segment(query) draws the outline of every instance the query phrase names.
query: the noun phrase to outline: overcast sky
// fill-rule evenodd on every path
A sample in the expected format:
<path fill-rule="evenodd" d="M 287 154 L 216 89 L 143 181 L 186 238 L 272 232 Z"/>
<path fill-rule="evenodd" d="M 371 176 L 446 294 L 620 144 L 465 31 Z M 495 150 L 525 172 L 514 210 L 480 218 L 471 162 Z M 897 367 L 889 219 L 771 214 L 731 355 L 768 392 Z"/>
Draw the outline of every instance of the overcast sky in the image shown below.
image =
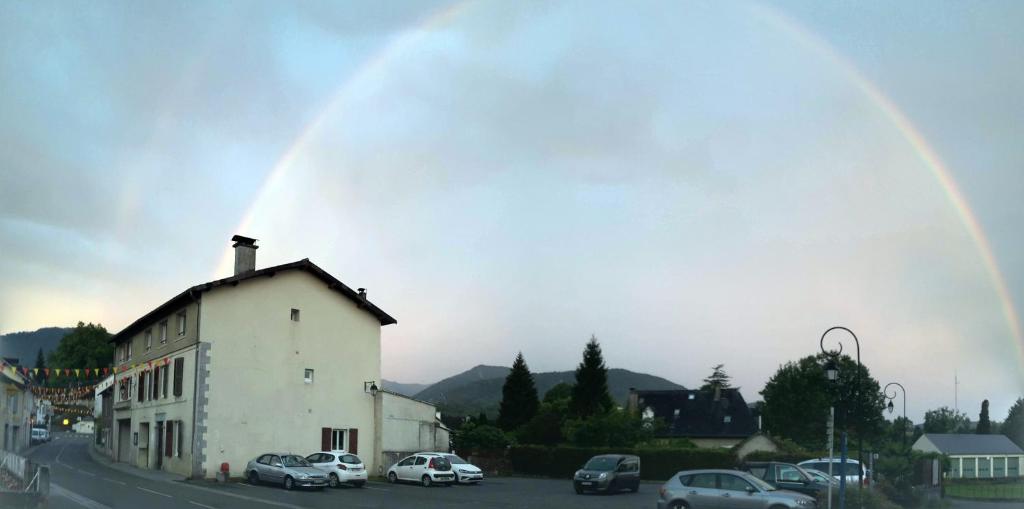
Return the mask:
<path fill-rule="evenodd" d="M 0 15 L 0 333 L 92 320 L 114 332 L 190 285 L 230 275 L 228 238 L 236 233 L 259 238 L 258 267 L 308 258 L 353 287 L 368 287 L 369 298 L 400 321 L 383 330 L 383 376 L 403 382 L 431 382 L 479 364 L 509 365 L 520 349 L 533 371 L 573 369 L 590 334 L 599 337 L 609 366 L 647 372 L 693 387 L 720 362 L 751 401 L 781 363 L 817 352 L 822 331 L 843 324 L 860 336 L 862 360 L 882 383 L 899 380 L 907 388 L 909 416 L 954 402 L 954 372 L 959 372 L 959 406 L 975 420 L 984 397 L 999 421 L 1024 390 L 1021 341 L 1011 316 L 1024 312 L 1024 142 L 1024 4 L 1017 2 L 724 2 L 690 3 L 506 2 L 46 2 L 3 1 Z M 958 208 L 936 175 L 937 164 L 947 169 L 970 212 Z M 979 235 L 986 236 L 999 272 L 990 270 Z M 1000 283 L 1017 303 L 1005 310 Z"/>

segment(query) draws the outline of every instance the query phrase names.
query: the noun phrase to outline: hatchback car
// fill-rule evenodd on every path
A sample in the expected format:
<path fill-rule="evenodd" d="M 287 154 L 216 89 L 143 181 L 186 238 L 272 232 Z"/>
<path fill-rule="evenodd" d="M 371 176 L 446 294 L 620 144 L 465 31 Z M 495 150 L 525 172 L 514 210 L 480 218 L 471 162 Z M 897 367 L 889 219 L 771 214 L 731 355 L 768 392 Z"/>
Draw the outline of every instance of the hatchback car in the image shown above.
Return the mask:
<path fill-rule="evenodd" d="M 779 490 L 767 483 L 745 472 L 734 470 L 692 470 L 679 472 L 665 483 L 659 490 L 658 509 L 679 509 L 729 508 L 774 509 L 780 508 L 793 509 L 808 509 L 818 507 L 815 499 L 806 495 L 785 490 Z"/>
<path fill-rule="evenodd" d="M 266 453 L 248 462 L 246 469 L 246 476 L 250 484 L 256 485 L 261 482 L 280 483 L 286 489 L 290 490 L 296 487 L 311 487 L 322 490 L 328 483 L 327 475 L 322 471 L 314 467 L 301 456 L 284 453 Z"/>
<path fill-rule="evenodd" d="M 455 480 L 455 475 L 448 460 L 441 456 L 432 454 L 414 454 L 401 460 L 389 468 L 387 475 L 388 481 L 392 483 L 403 482 L 420 482 L 425 488 L 434 484 L 443 484 L 450 487 Z"/>
<path fill-rule="evenodd" d="M 593 491 L 610 493 L 628 489 L 633 492 L 638 492 L 640 483 L 640 462 L 639 457 L 631 455 L 624 455 L 610 454 L 594 456 L 579 470 L 574 474 L 573 485 L 577 494 L 581 494 L 585 491 Z"/>
<path fill-rule="evenodd" d="M 348 484 L 358 487 L 363 487 L 367 481 L 367 474 L 364 464 L 360 458 L 343 450 L 334 450 L 311 454 L 305 458 L 313 466 L 327 474 L 329 486 L 336 488 L 343 484 Z"/>
<path fill-rule="evenodd" d="M 455 476 L 455 483 L 460 483 L 473 484 L 478 483 L 484 479 L 483 471 L 457 455 L 451 453 L 433 452 L 424 452 L 416 454 L 429 455 L 434 455 L 444 457 L 452 465 L 452 469 Z"/>

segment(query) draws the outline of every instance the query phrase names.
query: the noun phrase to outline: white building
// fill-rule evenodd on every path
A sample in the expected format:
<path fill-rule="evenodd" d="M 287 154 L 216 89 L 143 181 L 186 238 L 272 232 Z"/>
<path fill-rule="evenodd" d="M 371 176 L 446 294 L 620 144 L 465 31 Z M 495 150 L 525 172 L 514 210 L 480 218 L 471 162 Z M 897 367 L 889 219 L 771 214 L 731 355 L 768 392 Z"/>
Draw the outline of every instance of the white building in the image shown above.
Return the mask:
<path fill-rule="evenodd" d="M 141 467 L 162 469 L 188 476 L 212 478 L 226 462 L 232 476 L 241 476 L 246 463 L 262 452 L 287 451 L 304 454 L 319 450 L 324 445 L 362 455 L 368 469 L 375 472 L 379 455 L 374 416 L 375 403 L 368 387 L 381 380 L 380 328 L 397 321 L 368 300 L 364 291 L 350 288 L 308 260 L 255 270 L 255 240 L 235 235 L 235 274 L 228 278 L 192 286 L 132 323 L 113 337 L 118 378 L 114 388 L 112 452 L 114 459 Z"/>
<path fill-rule="evenodd" d="M 929 433 L 921 436 L 912 446 L 913 450 L 928 453 L 938 453 L 948 456 L 950 467 L 950 478 L 1018 478 L 1024 470 L 1024 451 L 1003 434 L 937 434 Z"/>
<path fill-rule="evenodd" d="M 28 379 L 17 372 L 16 368 L 5 363 L 0 363 L 0 424 L 3 428 L 3 450 L 18 452 L 30 445 L 31 435 L 31 425 L 33 414 L 33 398 Z"/>
<path fill-rule="evenodd" d="M 379 431 L 380 444 L 375 448 L 381 452 L 381 459 L 377 473 L 381 475 L 394 463 L 406 456 L 418 452 L 450 452 L 450 430 L 439 422 L 435 405 L 390 391 L 381 390 L 378 395 L 375 413 Z"/>

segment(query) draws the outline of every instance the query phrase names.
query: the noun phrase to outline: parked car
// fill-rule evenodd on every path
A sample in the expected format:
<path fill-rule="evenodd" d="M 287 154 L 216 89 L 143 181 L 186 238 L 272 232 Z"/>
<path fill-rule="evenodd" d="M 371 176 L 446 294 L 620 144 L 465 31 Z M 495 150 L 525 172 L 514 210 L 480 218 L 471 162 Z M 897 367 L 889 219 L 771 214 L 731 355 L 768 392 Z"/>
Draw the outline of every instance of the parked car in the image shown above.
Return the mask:
<path fill-rule="evenodd" d="M 779 489 L 795 491 L 815 497 L 820 493 L 827 490 L 828 486 L 827 482 L 821 482 L 817 481 L 800 467 L 794 464 L 777 462 L 749 462 L 741 465 L 740 470 L 747 472 Z"/>
<path fill-rule="evenodd" d="M 296 487 L 311 487 L 322 490 L 328 483 L 327 475 L 319 469 L 315 468 L 301 456 L 284 453 L 265 453 L 248 462 L 246 469 L 246 476 L 250 484 L 256 485 L 261 482 L 280 483 L 286 489 L 290 490 Z"/>
<path fill-rule="evenodd" d="M 658 509 L 695 509 L 729 507 L 738 507 L 755 509 L 812 509 L 817 507 L 816 500 L 810 496 L 786 490 L 780 490 L 748 473 L 736 470 L 692 470 L 679 472 L 665 483 L 659 490 Z"/>
<path fill-rule="evenodd" d="M 798 466 L 815 469 L 824 472 L 829 472 L 829 463 L 832 463 L 832 474 L 837 480 L 841 477 L 845 475 L 847 485 L 856 487 L 858 482 L 858 474 L 859 472 L 866 487 L 869 484 L 870 474 L 857 460 L 851 459 L 846 459 L 846 467 L 842 468 L 841 458 L 837 457 L 830 458 L 826 457 L 799 462 Z"/>
<path fill-rule="evenodd" d="M 609 454 L 593 456 L 583 467 L 574 474 L 573 485 L 577 494 L 581 494 L 585 491 L 615 492 L 627 489 L 633 492 L 637 492 L 640 484 L 640 460 L 638 456 L 628 455 Z"/>
<path fill-rule="evenodd" d="M 452 470 L 452 466 L 448 460 L 441 456 L 432 454 L 414 454 L 401 460 L 389 468 L 387 475 L 388 481 L 392 483 L 403 482 L 420 482 L 425 488 L 434 484 L 443 484 L 449 487 L 455 480 L 455 474 Z"/>
<path fill-rule="evenodd" d="M 31 428 L 31 436 L 30 440 L 32 445 L 43 443 L 49 441 L 48 438 L 49 432 L 44 428 Z"/>
<path fill-rule="evenodd" d="M 312 466 L 326 473 L 330 487 L 336 488 L 343 484 L 350 484 L 356 487 L 363 487 L 367 481 L 367 474 L 364 464 L 360 458 L 343 450 L 332 450 L 311 454 L 305 458 Z"/>
<path fill-rule="evenodd" d="M 455 478 L 455 483 L 464 483 L 473 484 L 478 483 L 484 479 L 483 471 L 457 455 L 451 453 L 431 452 L 422 452 L 416 454 L 427 455 L 433 455 L 440 456 L 448 460 L 452 467 Z"/>
<path fill-rule="evenodd" d="M 829 476 L 827 472 L 820 471 L 812 468 L 803 468 L 803 470 L 813 477 L 816 481 L 823 483 L 830 484 L 834 487 L 838 487 L 839 481 L 835 477 Z"/>

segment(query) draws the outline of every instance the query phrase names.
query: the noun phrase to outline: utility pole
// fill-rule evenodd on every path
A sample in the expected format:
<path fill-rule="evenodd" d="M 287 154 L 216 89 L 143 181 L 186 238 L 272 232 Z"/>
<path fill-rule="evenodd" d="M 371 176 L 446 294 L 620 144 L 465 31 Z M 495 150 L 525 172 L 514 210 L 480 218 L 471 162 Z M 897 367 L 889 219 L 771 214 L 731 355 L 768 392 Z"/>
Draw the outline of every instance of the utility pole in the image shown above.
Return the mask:
<path fill-rule="evenodd" d="M 958 385 L 959 385 L 957 372 L 955 369 L 954 375 L 955 379 L 954 396 L 955 400 L 954 401 L 955 413 L 959 415 L 958 406 Z"/>

